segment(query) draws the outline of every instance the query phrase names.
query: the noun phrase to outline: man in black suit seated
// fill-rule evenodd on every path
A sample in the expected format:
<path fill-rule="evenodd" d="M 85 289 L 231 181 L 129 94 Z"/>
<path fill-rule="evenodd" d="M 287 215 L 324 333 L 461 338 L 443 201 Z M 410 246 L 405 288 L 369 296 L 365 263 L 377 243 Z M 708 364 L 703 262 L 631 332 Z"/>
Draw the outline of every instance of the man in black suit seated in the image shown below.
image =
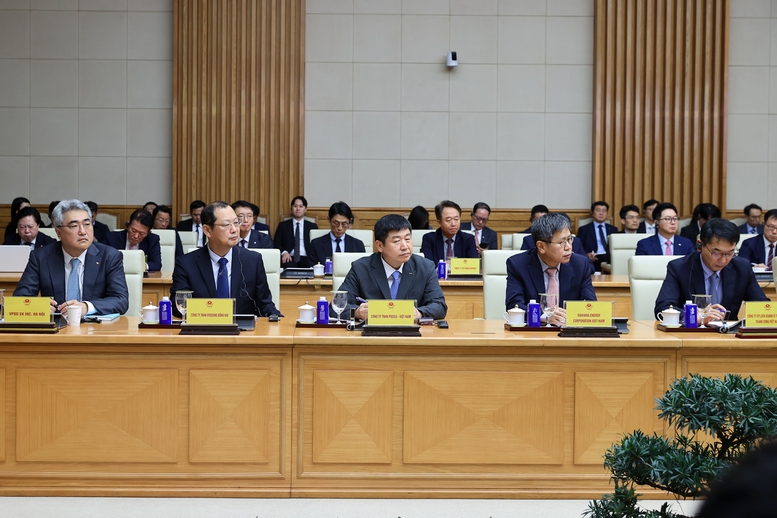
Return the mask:
<path fill-rule="evenodd" d="M 129 296 L 124 273 L 122 254 L 113 248 L 94 241 L 91 215 L 87 206 L 78 200 L 66 200 L 59 203 L 52 213 L 52 223 L 61 241 L 30 253 L 29 261 L 14 292 L 14 296 L 37 296 L 50 297 L 52 312 L 58 311 L 66 315 L 68 306 L 80 304 L 82 308 L 82 315 L 97 314 L 126 313 L 129 305 Z"/>
<path fill-rule="evenodd" d="M 484 249 L 496 250 L 498 248 L 497 239 L 497 233 L 486 226 L 490 217 L 491 210 L 489 205 L 483 202 L 479 202 L 474 205 L 471 215 L 471 222 L 465 222 L 461 224 L 461 230 L 472 230 L 475 238 L 478 255 L 482 255 Z"/>
<path fill-rule="evenodd" d="M 48 207 L 47 214 L 49 218 L 50 223 L 47 225 L 42 225 L 42 228 L 53 228 L 53 223 L 51 223 L 53 220 L 53 212 L 56 207 L 60 202 L 59 200 L 54 200 L 56 201 L 51 201 Z"/>
<path fill-rule="evenodd" d="M 175 256 L 176 258 L 184 254 L 182 243 L 177 229 L 170 228 L 172 220 L 172 211 L 167 205 L 158 205 L 153 211 L 152 216 L 154 220 L 153 229 L 164 230 L 171 230 L 175 231 Z"/>
<path fill-rule="evenodd" d="M 777 209 L 771 209 L 766 214 L 765 219 L 766 223 L 763 227 L 763 232 L 756 236 L 743 241 L 738 256 L 750 262 L 754 267 L 765 268 L 770 271 L 772 270 L 772 261 L 777 251 Z"/>
<path fill-rule="evenodd" d="M 254 224 L 255 218 L 252 204 L 244 200 L 238 200 L 231 205 L 240 223 L 238 246 L 245 248 L 256 248 L 269 249 L 274 248 L 273 240 L 267 234 L 256 229 Z"/>
<path fill-rule="evenodd" d="M 331 258 L 333 254 L 343 252 L 354 253 L 365 252 L 365 246 L 361 240 L 346 234 L 347 229 L 351 227 L 354 219 L 351 209 L 345 202 L 339 201 L 330 206 L 328 214 L 330 226 L 330 233 L 311 240 L 308 255 L 312 265 L 325 263 L 327 257 Z"/>
<path fill-rule="evenodd" d="M 578 230 L 578 236 L 586 252 L 589 259 L 594 265 L 596 271 L 601 271 L 601 262 L 609 262 L 608 235 L 618 232 L 617 227 L 606 223 L 609 209 L 609 204 L 604 201 L 597 201 L 592 204 L 591 209 L 592 222 L 582 226 Z"/>
<path fill-rule="evenodd" d="M 520 233 L 529 234 L 531 233 L 531 225 L 537 218 L 541 217 L 550 212 L 547 206 L 543 204 L 539 204 L 531 207 L 530 218 L 530 226 L 520 232 Z M 513 247 L 517 246 L 514 242 Z"/>
<path fill-rule="evenodd" d="M 316 224 L 305 219 L 305 215 L 307 208 L 307 200 L 302 196 L 295 196 L 291 202 L 292 217 L 278 224 L 274 237 L 274 246 L 281 251 L 281 262 L 284 267 L 297 267 L 304 268 L 312 266 L 308 254 L 310 243 L 310 230 L 318 228 Z"/>
<path fill-rule="evenodd" d="M 644 202 L 642 211 L 643 221 L 640 222 L 636 233 L 645 233 L 649 235 L 654 235 L 657 231 L 657 222 L 653 219 L 652 215 L 655 208 L 659 202 L 653 198 Z"/>
<path fill-rule="evenodd" d="M 744 209 L 744 214 L 746 217 L 746 222 L 738 227 L 741 234 L 758 234 L 763 233 L 763 223 L 761 222 L 761 218 L 763 209 L 758 204 L 749 204 Z"/>
<path fill-rule="evenodd" d="M 95 220 L 99 210 L 97 203 L 90 201 L 86 201 L 85 203 L 89 208 L 91 212 L 92 216 L 92 223 L 94 232 L 94 236 L 95 240 L 103 244 L 107 244 L 107 236 L 110 231 L 109 227 L 105 224 Z"/>
<path fill-rule="evenodd" d="M 620 209 L 619 214 L 623 228 L 619 233 L 635 234 L 638 233 L 638 229 L 640 222 L 640 213 L 639 209 L 636 205 L 630 204 L 632 205 L 626 205 Z"/>
<path fill-rule="evenodd" d="M 718 207 L 711 203 L 700 203 L 695 208 L 692 217 L 691 223 L 680 230 L 680 235 L 690 240 L 695 243 L 702 227 L 709 219 L 721 217 L 721 212 Z"/>
<path fill-rule="evenodd" d="M 259 206 L 250 202 L 248 202 L 252 210 L 253 218 L 254 221 L 253 226 L 254 229 L 260 231 L 266 231 L 268 236 L 270 236 L 270 229 L 268 225 L 257 220 L 260 215 L 260 210 Z"/>
<path fill-rule="evenodd" d="M 717 218 L 712 218 L 705 223 L 700 232 L 700 249 L 686 257 L 669 262 L 667 266 L 667 273 L 655 303 L 654 311 L 656 315 L 671 306 L 680 309 L 687 300 L 692 300 L 692 294 L 708 294 L 712 296 L 712 306 L 719 311 L 711 311 L 708 320 L 722 320 L 726 312 L 730 310 L 730 319 L 736 319 L 743 301 L 769 301 L 757 282 L 750 261 L 741 257 L 736 257 L 736 248 L 740 235 L 737 226 L 730 221 Z"/>
<path fill-rule="evenodd" d="M 447 312 L 447 306 L 437 278 L 437 271 L 434 264 L 413 253 L 412 235 L 411 226 L 408 220 L 398 214 L 390 214 L 378 219 L 374 228 L 376 253 L 353 262 L 351 268 L 339 290 L 348 292 L 348 308 L 356 308 L 355 317 L 362 320 L 367 317 L 368 303 L 360 303 L 355 299 L 358 297 L 368 301 L 372 299 L 385 300 L 392 299 L 407 300 L 412 299 L 416 301 L 415 321 L 422 317 L 430 317 L 436 319 L 444 319 Z"/>
<path fill-rule="evenodd" d="M 436 264 L 441 260 L 453 257 L 460 258 L 479 258 L 474 238 L 470 233 L 461 232 L 460 227 L 461 207 L 451 200 L 444 200 L 435 207 L 435 213 L 439 227 L 436 231 L 425 234 L 422 239 L 421 253 Z"/>
<path fill-rule="evenodd" d="M 201 214 L 206 205 L 202 200 L 195 200 L 190 203 L 190 214 L 191 218 L 187 220 L 179 222 L 176 228 L 180 232 L 197 232 L 197 241 L 196 246 L 200 247 L 204 246 L 207 239 L 202 229 Z"/>
<path fill-rule="evenodd" d="M 175 293 L 180 290 L 192 290 L 194 298 L 231 298 L 236 299 L 235 309 L 237 314 L 254 314 L 260 316 L 281 315 L 273 302 L 264 267 L 261 254 L 238 247 L 240 223 L 233 209 L 222 200 L 210 204 L 202 211 L 201 218 L 203 229 L 208 239 L 206 246 L 176 259 L 171 290 L 171 300 L 175 300 Z"/>
<path fill-rule="evenodd" d="M 38 232 L 42 222 L 39 212 L 34 207 L 28 206 L 19 211 L 16 216 L 17 224 L 17 233 L 11 235 L 5 240 L 4 245 L 27 245 L 33 250 L 44 247 L 57 241 L 45 234 Z"/>
<path fill-rule="evenodd" d="M 107 238 L 107 244 L 119 250 L 142 250 L 146 257 L 146 266 L 148 271 L 157 271 L 161 270 L 162 264 L 160 242 L 160 237 L 150 232 L 153 225 L 153 218 L 152 214 L 142 209 L 137 209 L 132 213 L 126 230 L 110 232 Z"/>
<path fill-rule="evenodd" d="M 567 300 L 597 300 L 591 279 L 590 262 L 586 255 L 572 253 L 572 244 L 575 238 L 570 231 L 570 220 L 566 214 L 558 213 L 548 213 L 534 222 L 531 228 L 536 247 L 525 253 L 514 255 L 507 260 L 506 308 L 510 309 L 516 306 L 526 310 L 528 302 L 533 299 L 539 302 L 541 293 L 555 293 L 559 296 L 557 310 L 551 315 L 550 324 L 557 326 L 564 326 L 566 313 L 562 303 Z"/>

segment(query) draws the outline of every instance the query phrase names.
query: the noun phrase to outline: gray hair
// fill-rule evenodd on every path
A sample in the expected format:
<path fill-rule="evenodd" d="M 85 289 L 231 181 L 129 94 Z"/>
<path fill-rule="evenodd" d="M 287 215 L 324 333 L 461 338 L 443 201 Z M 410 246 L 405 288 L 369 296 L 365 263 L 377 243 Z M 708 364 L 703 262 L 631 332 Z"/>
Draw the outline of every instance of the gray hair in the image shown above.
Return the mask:
<path fill-rule="evenodd" d="M 535 220 L 531 226 L 531 234 L 536 246 L 539 241 L 550 242 L 555 234 L 560 231 L 571 227 L 571 219 L 564 213 L 553 213 L 551 212 Z"/>
<path fill-rule="evenodd" d="M 70 211 L 77 210 L 85 211 L 90 219 L 92 216 L 91 211 L 88 206 L 79 200 L 74 199 L 60 201 L 59 203 L 54 209 L 51 216 L 52 222 L 52 226 L 56 228 L 61 226 L 64 220 L 65 213 Z"/>

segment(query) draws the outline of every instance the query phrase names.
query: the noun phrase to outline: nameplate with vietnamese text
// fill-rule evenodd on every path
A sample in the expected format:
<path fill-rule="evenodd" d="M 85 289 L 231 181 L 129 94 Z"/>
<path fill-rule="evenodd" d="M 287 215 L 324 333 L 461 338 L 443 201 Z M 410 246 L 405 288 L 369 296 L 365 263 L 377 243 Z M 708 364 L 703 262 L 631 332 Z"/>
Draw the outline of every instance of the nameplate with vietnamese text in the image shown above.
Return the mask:
<path fill-rule="evenodd" d="M 47 323 L 51 321 L 51 306 L 49 297 L 35 297 L 9 296 L 4 298 L 5 304 L 5 312 L 4 321 L 7 323 Z"/>
<path fill-rule="evenodd" d="M 745 304 L 745 319 L 747 328 L 773 328 L 777 327 L 777 303 L 767 301 L 765 302 L 747 301 Z"/>
<path fill-rule="evenodd" d="M 186 320 L 187 324 L 232 324 L 234 321 L 234 313 L 235 299 L 217 298 L 193 298 L 188 300 L 187 307 Z"/>
<path fill-rule="evenodd" d="M 450 275 L 480 275 L 480 259 L 474 258 L 451 258 L 450 263 Z"/>
<path fill-rule="evenodd" d="M 412 326 L 414 323 L 415 307 L 413 300 L 382 300 L 370 299 L 368 306 L 368 324 L 371 326 Z"/>
<path fill-rule="evenodd" d="M 566 313 L 566 327 L 607 327 L 612 326 L 612 309 L 613 305 L 612 301 L 565 301 Z"/>

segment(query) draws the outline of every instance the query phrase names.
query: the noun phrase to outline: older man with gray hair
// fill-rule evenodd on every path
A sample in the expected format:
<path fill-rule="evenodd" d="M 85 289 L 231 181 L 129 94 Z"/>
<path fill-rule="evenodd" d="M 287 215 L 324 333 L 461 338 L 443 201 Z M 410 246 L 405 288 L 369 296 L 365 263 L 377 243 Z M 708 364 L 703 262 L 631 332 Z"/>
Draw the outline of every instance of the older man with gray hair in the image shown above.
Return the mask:
<path fill-rule="evenodd" d="M 531 223 L 531 233 L 536 247 L 525 253 L 510 257 L 507 261 L 506 309 L 517 306 L 525 310 L 530 299 L 539 300 L 540 293 L 555 293 L 558 297 L 558 307 L 550 318 L 550 324 L 562 327 L 565 323 L 565 310 L 562 303 L 567 300 L 596 300 L 596 295 L 592 285 L 589 262 L 586 256 L 572 253 L 572 244 L 575 238 L 570 231 L 570 220 L 564 213 L 549 213 Z"/>

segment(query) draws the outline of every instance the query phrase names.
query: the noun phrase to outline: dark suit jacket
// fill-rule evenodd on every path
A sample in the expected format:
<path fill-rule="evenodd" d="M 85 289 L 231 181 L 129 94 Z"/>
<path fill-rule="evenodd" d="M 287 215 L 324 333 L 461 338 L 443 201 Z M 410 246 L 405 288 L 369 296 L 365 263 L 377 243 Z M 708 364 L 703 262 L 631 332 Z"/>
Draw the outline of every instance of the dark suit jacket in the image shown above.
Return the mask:
<path fill-rule="evenodd" d="M 253 228 L 254 230 L 261 231 L 263 231 L 261 230 L 267 231 L 267 234 L 269 238 L 270 228 L 267 224 L 263 223 L 257 221 L 257 222 L 254 223 Z"/>
<path fill-rule="evenodd" d="M 481 234 L 481 239 L 480 243 L 488 243 L 488 250 L 498 250 L 498 236 L 496 232 L 486 226 L 482 229 Z M 471 230 L 473 231 L 471 222 L 467 222 L 460 225 L 461 230 Z"/>
<path fill-rule="evenodd" d="M 598 250 L 597 238 L 598 230 L 598 224 L 591 222 L 579 228 L 577 237 L 580 241 L 585 253 Z M 617 227 L 606 223 L 604 223 L 606 236 L 618 232 Z M 609 253 L 606 246 L 605 248 L 605 255 Z"/>
<path fill-rule="evenodd" d="M 91 302 L 98 314 L 125 313 L 129 306 L 129 296 L 124 273 L 122 254 L 109 246 L 94 242 L 87 251 L 84 266 L 82 301 Z M 66 284 L 64 262 L 64 254 L 60 242 L 33 251 L 30 255 L 28 264 L 14 292 L 14 296 L 35 296 L 52 297 L 59 304 L 66 301 Z"/>
<path fill-rule="evenodd" d="M 593 275 L 595 272 L 595 268 L 594 263 L 588 260 L 586 253 L 581 243 L 580 239 L 574 239 L 572 249 L 574 254 L 579 254 L 586 258 L 589 267 L 588 270 L 589 275 Z M 536 248 L 535 243 L 531 235 L 529 235 L 524 237 L 521 248 L 521 250 L 530 250 Z"/>
<path fill-rule="evenodd" d="M 692 294 L 706 294 L 706 285 L 699 251 L 680 259 L 674 260 L 668 263 L 666 276 L 656 300 L 654 310 L 655 315 L 672 305 L 676 308 L 681 308 L 686 300 L 692 300 Z M 750 263 L 741 257 L 734 257 L 731 261 L 720 273 L 722 293 L 721 305 L 731 312 L 732 320 L 738 315 L 742 301 L 769 301 L 757 282 Z"/>
<path fill-rule="evenodd" d="M 700 231 L 697 221 L 692 221 L 690 224 L 682 228 L 680 232 L 681 236 L 686 238 L 695 243 L 697 242 L 698 235 Z"/>
<path fill-rule="evenodd" d="M 161 270 L 162 264 L 161 256 L 160 239 L 156 234 L 150 233 L 139 243 L 138 248 L 144 252 L 146 256 L 146 260 L 149 271 L 157 271 Z M 110 232 L 107 238 L 107 244 L 119 250 L 126 249 L 127 235 L 127 230 Z"/>
<path fill-rule="evenodd" d="M 635 255 L 664 255 L 664 250 L 662 249 L 658 235 L 655 234 L 638 242 Z M 681 236 L 675 236 L 672 238 L 673 255 L 688 255 L 694 252 L 694 248 L 693 242 Z"/>
<path fill-rule="evenodd" d="M 312 265 L 319 264 L 324 264 L 327 257 L 332 257 L 331 237 L 330 233 L 328 233 L 312 240 L 308 249 L 307 248 L 308 256 Z M 362 241 L 347 234 L 344 234 L 344 243 L 341 243 L 342 252 L 348 252 L 352 253 L 365 252 L 365 247 Z"/>
<path fill-rule="evenodd" d="M 109 227 L 105 224 L 98 221 L 94 221 L 93 224 L 94 239 L 103 244 L 107 244 L 107 236 L 110 232 Z"/>
<path fill-rule="evenodd" d="M 445 250 L 442 231 L 438 228 L 435 232 L 431 232 L 424 235 L 422 240 L 421 251 L 427 259 L 433 261 L 436 265 L 438 261 L 445 259 Z M 454 249 L 453 256 L 459 258 L 477 258 L 479 257 L 475 243 L 474 235 L 460 231 L 456 235 L 454 242 Z"/>
<path fill-rule="evenodd" d="M 766 262 L 767 254 L 767 249 L 764 245 L 764 237 L 762 233 L 756 236 L 745 240 L 742 244 L 739 251 L 738 256 L 754 264 L 761 264 Z M 775 256 L 777 256 L 777 243 L 775 243 Z"/>
<path fill-rule="evenodd" d="M 180 232 L 193 232 L 193 221 L 190 219 L 183 221 L 179 222 L 175 229 Z M 203 232 L 203 247 L 207 242 L 207 237 Z M 202 232 L 202 225 L 200 225 L 200 229 Z"/>
<path fill-rule="evenodd" d="M 249 234 L 247 239 L 248 243 L 248 248 L 272 249 L 274 246 L 272 239 L 266 234 L 255 229 L 252 229 Z"/>
<path fill-rule="evenodd" d="M 50 244 L 57 243 L 57 240 L 52 238 L 45 234 L 39 231 L 35 240 L 35 248 L 36 250 Z M 17 234 L 14 234 L 4 241 L 3 245 L 22 245 L 21 237 Z"/>
<path fill-rule="evenodd" d="M 506 309 L 512 308 L 516 306 L 526 310 L 529 300 L 533 299 L 539 302 L 539 294 L 546 292 L 544 281 L 544 272 L 535 248 L 528 252 L 511 256 L 507 261 Z M 573 253 L 568 263 L 560 265 L 558 273 L 559 283 L 559 306 L 563 308 L 563 302 L 567 300 L 596 300 L 596 295 L 592 283 L 590 271 L 590 260 L 584 255 Z"/>
<path fill-rule="evenodd" d="M 447 312 L 447 306 L 437 278 L 436 266 L 429 261 L 414 254 L 404 265 L 397 296 L 397 299 L 407 300 L 412 299 L 416 301 L 416 307 L 423 316 L 438 319 L 444 319 Z M 348 292 L 348 300 L 349 308 L 355 308 L 360 305 L 356 300 L 357 296 L 369 301 L 371 299 L 390 299 L 390 292 L 380 253 L 376 252 L 367 257 L 361 258 L 353 262 L 351 268 L 339 289 Z"/>
<path fill-rule="evenodd" d="M 279 311 L 273 303 L 263 263 L 261 254 L 235 246 L 232 250 L 232 259 L 228 265 L 231 269 L 231 285 L 230 290 L 232 298 L 236 299 L 236 314 L 254 314 L 259 316 L 280 315 Z M 216 284 L 209 252 L 209 247 L 205 246 L 176 259 L 176 264 L 173 273 L 173 282 L 170 292 L 172 301 L 175 302 L 175 293 L 180 290 L 193 290 L 193 298 L 216 298 Z"/>
<path fill-rule="evenodd" d="M 294 219 L 291 218 L 278 224 L 274 237 L 274 247 L 279 249 L 283 254 L 284 250 L 293 256 L 294 250 Z M 303 219 L 303 241 L 305 245 L 305 249 L 307 256 L 303 256 L 300 260 L 299 264 L 287 263 L 290 266 L 295 266 L 306 267 L 311 265 L 309 258 L 310 252 L 310 230 L 318 228 L 316 224 Z"/>
<path fill-rule="evenodd" d="M 747 227 L 747 223 L 741 224 L 743 225 L 738 226 L 739 231 L 743 234 L 749 234 L 748 228 Z M 760 223 L 757 227 L 757 234 L 763 234 L 764 230 L 764 225 Z"/>
<path fill-rule="evenodd" d="M 644 220 L 640 222 L 640 223 L 637 230 L 637 233 L 647 233 L 646 227 L 646 223 Z"/>

